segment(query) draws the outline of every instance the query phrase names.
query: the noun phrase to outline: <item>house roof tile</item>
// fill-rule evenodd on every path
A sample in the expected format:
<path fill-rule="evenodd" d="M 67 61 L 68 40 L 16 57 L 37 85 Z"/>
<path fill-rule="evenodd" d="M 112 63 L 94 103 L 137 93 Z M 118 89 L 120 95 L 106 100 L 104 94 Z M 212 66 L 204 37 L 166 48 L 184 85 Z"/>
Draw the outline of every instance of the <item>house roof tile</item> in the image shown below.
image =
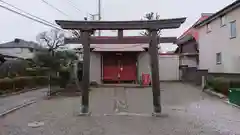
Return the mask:
<path fill-rule="evenodd" d="M 41 49 L 42 47 L 38 44 L 34 42 L 30 41 L 26 41 L 21 39 L 16 38 L 16 39 L 13 40 L 15 41 L 8 42 L 1 44 L 0 43 L 0 48 L 28 48 L 37 49 Z"/>
<path fill-rule="evenodd" d="M 205 20 L 214 13 L 202 13 L 200 18 L 186 31 L 177 39 L 180 40 L 185 36 L 189 34 L 193 36 L 197 41 L 198 39 L 198 33 L 196 29 L 194 28 L 195 26 L 196 25 L 201 22 Z"/>

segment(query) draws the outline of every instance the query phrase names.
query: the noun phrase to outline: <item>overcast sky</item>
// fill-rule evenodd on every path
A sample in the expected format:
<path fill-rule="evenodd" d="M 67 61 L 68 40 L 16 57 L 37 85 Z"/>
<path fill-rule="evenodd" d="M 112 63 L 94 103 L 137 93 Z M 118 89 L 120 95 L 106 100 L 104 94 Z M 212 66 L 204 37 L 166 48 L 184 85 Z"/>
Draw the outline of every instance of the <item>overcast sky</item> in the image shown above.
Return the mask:
<path fill-rule="evenodd" d="M 179 36 L 189 27 L 200 17 L 201 13 L 213 13 L 219 10 L 229 4 L 233 2 L 234 0 L 170 0 L 102 0 L 102 20 L 137 20 L 142 18 L 146 13 L 151 12 L 156 12 L 160 14 L 161 18 L 166 18 L 187 17 L 187 21 L 178 29 L 172 30 L 167 30 L 163 32 L 163 36 Z M 50 3 L 64 12 L 67 16 L 59 12 L 42 2 L 42 0 L 3 0 L 14 5 L 28 12 L 51 22 L 55 23 L 53 20 L 60 19 L 83 20 L 84 16 L 86 16 L 90 13 L 96 15 L 97 11 L 98 0 L 45 0 Z M 45 31 L 51 28 L 27 19 L 1 8 L 0 9 L 1 24 L 0 27 L 0 43 L 13 40 L 15 38 L 21 38 L 27 40 L 36 40 L 36 35 L 40 32 Z M 123 34 L 128 35 L 135 35 L 139 33 L 130 31 Z M 114 35 L 117 33 L 109 32 L 105 32 L 104 35 Z M 75 9 L 73 5 L 77 7 L 81 10 L 81 12 Z M 166 50 L 172 47 L 164 46 Z M 6 5 L 4 4 L 0 2 L 1 5 Z"/>

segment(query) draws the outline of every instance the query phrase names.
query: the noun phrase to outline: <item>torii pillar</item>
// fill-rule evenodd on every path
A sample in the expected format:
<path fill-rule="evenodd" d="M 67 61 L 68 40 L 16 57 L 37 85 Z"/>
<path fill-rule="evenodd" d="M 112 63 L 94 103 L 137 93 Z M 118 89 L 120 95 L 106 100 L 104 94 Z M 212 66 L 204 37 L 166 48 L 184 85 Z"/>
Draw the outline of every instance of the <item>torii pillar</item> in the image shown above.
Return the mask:
<path fill-rule="evenodd" d="M 90 77 L 90 35 L 91 31 L 87 30 L 83 31 L 81 31 L 81 35 L 83 40 L 82 46 L 83 44 L 83 55 L 84 53 L 83 58 L 83 77 L 82 82 L 83 80 L 82 87 L 82 100 L 81 113 L 86 114 L 89 112 L 89 93 Z"/>
<path fill-rule="evenodd" d="M 158 30 L 156 29 L 152 29 L 154 30 L 149 30 L 150 32 L 150 38 L 149 49 L 151 69 L 152 83 L 152 87 L 153 101 L 154 113 L 161 113 L 161 107 L 160 92 L 160 88 L 159 71 L 159 67 L 158 50 L 157 34 Z"/>

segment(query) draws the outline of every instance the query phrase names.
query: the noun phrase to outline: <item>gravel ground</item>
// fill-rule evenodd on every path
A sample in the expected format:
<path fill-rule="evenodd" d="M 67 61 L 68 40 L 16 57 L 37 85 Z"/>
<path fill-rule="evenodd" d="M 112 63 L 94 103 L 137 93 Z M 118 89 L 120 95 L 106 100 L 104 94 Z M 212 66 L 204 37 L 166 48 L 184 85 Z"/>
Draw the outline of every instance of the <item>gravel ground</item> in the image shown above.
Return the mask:
<path fill-rule="evenodd" d="M 15 107 L 25 103 L 29 101 L 38 99 L 44 97 L 46 94 L 47 89 L 45 88 L 41 88 L 43 89 L 39 89 L 23 93 L 18 94 L 16 95 L 4 97 L 0 98 L 0 114 L 7 110 L 11 109 Z"/>
<path fill-rule="evenodd" d="M 147 134 L 156 135 L 223 135 L 240 134 L 240 110 L 224 103 L 218 99 L 201 92 L 201 90 L 189 85 L 178 83 L 161 83 L 162 95 L 163 113 L 169 115 L 166 117 L 153 117 L 149 116 L 152 111 L 152 105 L 151 88 L 126 88 L 96 88 L 91 92 L 90 103 L 90 109 L 92 112 L 92 116 L 87 117 L 77 116 L 80 109 L 80 98 L 76 97 L 66 98 L 57 98 L 49 100 L 43 100 L 38 102 L 0 119 L 0 133 L 3 135 L 145 135 Z M 117 116 L 115 111 L 120 112 L 138 113 L 142 116 Z M 35 121 L 45 122 L 43 123 L 45 124 L 37 128 L 29 127 L 28 124 Z M 105 114 L 113 114 L 110 116 L 105 116 Z"/>

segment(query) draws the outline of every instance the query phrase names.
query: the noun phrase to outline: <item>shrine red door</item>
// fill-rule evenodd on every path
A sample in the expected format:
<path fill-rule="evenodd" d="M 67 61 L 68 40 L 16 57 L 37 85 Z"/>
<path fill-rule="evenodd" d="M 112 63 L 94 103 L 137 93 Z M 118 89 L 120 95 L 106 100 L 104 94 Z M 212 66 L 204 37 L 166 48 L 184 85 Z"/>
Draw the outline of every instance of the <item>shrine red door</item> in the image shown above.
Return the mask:
<path fill-rule="evenodd" d="M 122 56 L 120 67 L 120 81 L 136 81 L 137 75 L 137 71 L 136 62 L 137 62 L 135 53 L 126 53 L 126 54 Z"/>
<path fill-rule="evenodd" d="M 116 81 L 118 80 L 117 76 L 118 74 L 118 70 L 117 66 L 118 64 L 116 58 L 118 58 L 114 55 L 110 54 L 104 54 L 103 57 L 103 81 Z"/>
<path fill-rule="evenodd" d="M 103 55 L 103 81 L 107 81 L 110 82 L 112 81 L 117 82 L 132 81 L 136 81 L 137 75 L 136 58 L 136 54 L 132 52 L 125 53 L 110 53 L 110 52 Z"/>

